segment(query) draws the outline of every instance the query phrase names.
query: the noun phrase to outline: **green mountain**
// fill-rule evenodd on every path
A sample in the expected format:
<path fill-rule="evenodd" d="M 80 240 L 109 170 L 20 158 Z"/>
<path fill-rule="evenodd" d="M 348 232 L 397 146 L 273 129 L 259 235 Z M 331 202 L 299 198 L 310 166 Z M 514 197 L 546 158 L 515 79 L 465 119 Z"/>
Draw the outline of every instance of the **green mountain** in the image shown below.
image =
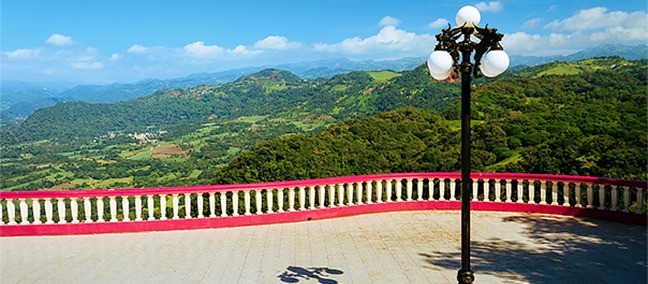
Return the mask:
<path fill-rule="evenodd" d="M 618 58 L 600 58 L 567 64 L 555 63 L 525 70 L 507 78 L 476 86 L 473 95 L 472 165 L 476 171 L 497 171 L 589 175 L 636 179 L 647 179 L 648 143 L 648 109 L 646 87 L 647 61 L 631 62 Z M 339 123 L 313 136 L 292 136 L 260 144 L 239 156 L 215 175 L 215 182 L 230 183 L 269 181 L 374 173 L 420 171 L 459 171 L 459 102 L 454 102 L 443 111 L 444 118 L 433 112 L 410 108 L 406 108 L 365 119 Z"/>
<path fill-rule="evenodd" d="M 273 115 L 279 117 L 295 117 L 304 113 L 330 116 L 338 120 L 368 116 L 408 105 L 440 110 L 457 96 L 457 85 L 436 83 L 429 80 L 422 66 L 413 70 L 397 73 L 388 71 L 378 72 L 353 72 L 315 81 L 304 80 L 287 71 L 268 69 L 242 77 L 233 82 L 221 85 L 201 86 L 185 89 L 170 89 L 158 91 L 149 96 L 112 104 L 92 104 L 84 102 L 61 102 L 53 107 L 38 110 L 20 125 L 0 128 L 3 146 L 46 139 L 67 142 L 75 140 L 88 141 L 111 132 L 142 132 L 151 128 L 165 130 L 177 125 L 206 123 L 211 118 L 231 118 L 254 115 Z"/>
<path fill-rule="evenodd" d="M 287 71 L 271 69 L 241 77 L 230 83 L 158 91 L 149 96 L 113 104 L 94 104 L 78 102 L 62 102 L 53 107 L 39 110 L 22 123 L 12 127 L 0 127 L 0 190 L 134 187 L 276 180 L 381 172 L 416 171 L 451 171 L 459 169 L 459 83 L 439 83 L 431 81 L 423 65 L 404 72 L 381 71 L 345 73 L 326 79 L 304 80 Z M 511 71 L 496 79 L 481 78 L 473 82 L 473 163 L 475 170 L 576 174 L 641 179 L 646 179 L 648 109 L 646 89 L 648 61 L 629 61 L 617 57 L 590 59 L 572 63 L 554 63 Z"/>

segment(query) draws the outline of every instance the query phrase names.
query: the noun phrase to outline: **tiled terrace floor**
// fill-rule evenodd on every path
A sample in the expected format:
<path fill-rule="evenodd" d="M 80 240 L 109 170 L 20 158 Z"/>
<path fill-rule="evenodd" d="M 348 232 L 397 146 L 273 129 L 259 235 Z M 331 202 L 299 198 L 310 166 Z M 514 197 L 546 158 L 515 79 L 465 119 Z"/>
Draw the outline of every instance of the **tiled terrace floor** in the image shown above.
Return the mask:
<path fill-rule="evenodd" d="M 0 283 L 9 283 L 454 283 L 460 259 L 460 211 L 417 211 L 384 213 L 297 223 L 205 230 L 51 237 L 0 237 Z M 647 227 L 558 216 L 512 213 L 472 212 L 472 262 L 476 275 L 476 283 L 647 283 Z"/>

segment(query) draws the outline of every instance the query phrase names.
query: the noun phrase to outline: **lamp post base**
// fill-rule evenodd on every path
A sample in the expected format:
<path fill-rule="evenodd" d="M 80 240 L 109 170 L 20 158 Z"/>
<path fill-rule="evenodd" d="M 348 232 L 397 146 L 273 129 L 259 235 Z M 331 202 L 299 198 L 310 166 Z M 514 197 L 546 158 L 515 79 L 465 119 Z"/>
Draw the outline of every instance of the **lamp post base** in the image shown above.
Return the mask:
<path fill-rule="evenodd" d="M 457 278 L 459 284 L 469 284 L 473 283 L 474 279 L 474 274 L 472 270 L 464 270 L 462 269 L 458 271 Z"/>

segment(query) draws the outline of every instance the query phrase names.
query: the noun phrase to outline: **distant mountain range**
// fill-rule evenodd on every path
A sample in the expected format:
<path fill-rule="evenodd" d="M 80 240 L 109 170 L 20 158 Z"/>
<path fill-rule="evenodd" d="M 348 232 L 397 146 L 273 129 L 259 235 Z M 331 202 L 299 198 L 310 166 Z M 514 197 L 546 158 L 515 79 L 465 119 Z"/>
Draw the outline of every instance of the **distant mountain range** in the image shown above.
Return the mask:
<path fill-rule="evenodd" d="M 355 61 L 344 58 L 322 60 L 273 66 L 248 67 L 213 73 L 198 73 L 179 78 L 166 80 L 150 79 L 132 83 L 119 83 L 104 85 L 75 85 L 68 83 L 32 83 L 17 81 L 0 81 L 0 124 L 23 120 L 38 109 L 51 106 L 61 101 L 81 101 L 93 103 L 112 103 L 149 95 L 157 90 L 168 89 L 181 89 L 201 85 L 222 84 L 233 81 L 242 76 L 271 67 L 289 71 L 305 79 L 329 78 L 337 74 L 347 73 L 353 71 L 367 71 L 390 70 L 397 71 L 410 70 L 425 62 L 425 58 L 410 57 L 396 60 L 380 61 L 369 60 Z M 648 59 L 648 45 L 627 46 L 623 45 L 602 45 L 597 47 L 591 48 L 566 56 L 548 56 L 544 57 L 530 56 L 511 56 L 512 66 L 532 66 L 553 61 L 574 61 L 587 58 L 616 55 L 632 60 Z"/>
<path fill-rule="evenodd" d="M 619 56 L 629 60 L 635 60 L 648 59 L 648 45 L 639 45 L 633 46 L 614 44 L 608 44 L 595 47 L 588 48 L 573 54 L 567 55 L 545 56 L 511 56 L 511 66 L 533 66 L 549 62 L 556 61 L 570 62 L 589 58 L 611 56 Z"/>

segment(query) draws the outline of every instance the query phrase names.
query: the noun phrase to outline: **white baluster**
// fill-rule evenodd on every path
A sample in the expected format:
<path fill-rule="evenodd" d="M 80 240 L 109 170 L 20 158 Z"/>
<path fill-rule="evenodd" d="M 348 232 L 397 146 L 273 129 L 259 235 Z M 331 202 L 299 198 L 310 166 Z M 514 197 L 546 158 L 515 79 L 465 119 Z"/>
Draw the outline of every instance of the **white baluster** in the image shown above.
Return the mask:
<path fill-rule="evenodd" d="M 306 193 L 305 191 L 305 187 L 301 186 L 303 187 L 299 187 L 299 209 L 300 211 L 304 211 L 306 209 L 305 206 L 305 197 Z"/>
<path fill-rule="evenodd" d="M 309 205 L 309 209 L 311 210 L 315 209 L 315 190 L 314 186 L 310 185 L 312 186 L 308 186 L 309 190 L 308 199 L 309 199 L 308 203 Z"/>
<path fill-rule="evenodd" d="M 570 188 L 569 183 L 563 183 L 563 190 L 564 200 L 562 205 L 565 206 L 570 206 L 570 196 L 569 198 L 570 192 Z"/>
<path fill-rule="evenodd" d="M 172 203 L 173 215 L 172 219 L 175 220 L 179 219 L 179 214 L 178 216 L 179 210 L 179 203 L 178 194 L 172 194 Z"/>
<path fill-rule="evenodd" d="M 377 203 L 381 203 L 383 202 L 382 198 L 383 196 L 382 184 L 382 180 L 377 180 L 376 183 L 376 201 Z"/>
<path fill-rule="evenodd" d="M 318 186 L 319 202 L 319 208 L 321 209 L 325 208 L 325 201 L 326 187 L 325 185 L 323 186 Z"/>
<path fill-rule="evenodd" d="M 503 201 L 502 198 L 501 185 L 501 181 L 496 179 L 495 182 L 495 202 L 499 202 Z"/>
<path fill-rule="evenodd" d="M 248 216 L 251 215 L 250 208 L 250 192 L 249 190 L 245 190 L 244 193 L 244 204 L 245 210 L 244 215 Z"/>
<path fill-rule="evenodd" d="M 491 192 L 490 185 L 490 180 L 483 180 L 482 182 L 483 186 L 483 190 L 484 194 L 483 202 L 490 202 L 490 190 Z"/>
<path fill-rule="evenodd" d="M 160 211 L 161 215 L 160 220 L 167 220 L 166 212 L 167 206 L 167 195 L 165 194 L 160 194 Z"/>
<path fill-rule="evenodd" d="M 642 188 L 637 188 L 637 206 L 636 213 L 639 214 L 643 214 L 643 199 Z"/>
<path fill-rule="evenodd" d="M 387 180 L 386 183 L 386 201 L 388 202 L 392 202 L 392 196 L 393 180 Z"/>
<path fill-rule="evenodd" d="M 288 210 L 289 212 L 293 212 L 295 211 L 294 207 L 295 203 L 295 193 L 294 188 L 289 188 L 288 191 L 288 199 L 289 203 L 288 206 Z"/>
<path fill-rule="evenodd" d="M 275 189 L 267 189 L 266 192 L 266 197 L 267 213 L 274 213 L 273 208 L 273 190 Z"/>
<path fill-rule="evenodd" d="M 117 216 L 117 210 L 116 197 L 114 196 L 110 196 L 109 199 L 110 212 L 111 216 L 110 222 L 116 222 L 118 221 Z"/>
<path fill-rule="evenodd" d="M 105 222 L 104 215 L 104 206 L 103 197 L 99 196 L 96 200 L 97 208 L 97 222 L 100 223 Z"/>
<path fill-rule="evenodd" d="M 63 198 L 59 198 L 61 199 L 58 199 L 57 205 L 59 220 L 58 224 L 65 224 L 67 223 L 66 216 L 66 210 L 65 201 Z"/>
<path fill-rule="evenodd" d="M 348 183 L 347 186 L 347 205 L 353 205 L 353 200 L 354 188 L 354 184 L 352 183 Z"/>
<path fill-rule="evenodd" d="M 21 223 L 19 224 L 29 224 L 28 215 L 28 206 L 26 202 L 26 199 L 19 199 L 19 203 L 21 219 Z"/>
<path fill-rule="evenodd" d="M 284 211 L 284 189 L 278 189 L 277 192 L 278 210 L 279 213 L 283 213 Z"/>
<path fill-rule="evenodd" d="M 333 184 L 329 185 L 328 186 L 328 191 L 329 207 L 334 208 L 332 207 L 336 207 L 335 202 L 335 185 Z"/>
<path fill-rule="evenodd" d="M 440 178 L 439 181 L 439 200 L 441 201 L 445 201 L 445 192 L 446 188 L 445 184 L 445 180 L 444 178 Z M 431 194 L 429 198 L 429 200 L 433 200 L 433 195 Z"/>
<path fill-rule="evenodd" d="M 215 198 L 216 200 L 216 194 L 215 192 L 211 192 L 210 194 L 209 192 L 209 207 L 210 213 L 209 217 L 211 218 L 215 218 L 216 216 L 216 203 Z"/>
<path fill-rule="evenodd" d="M 423 197 L 423 187 L 424 183 L 423 179 L 419 178 L 418 180 L 417 178 L 417 201 L 421 201 L 423 200 L 422 195 Z M 430 184 L 428 181 L 428 191 L 431 196 L 432 194 L 433 196 L 434 192 L 433 188 L 431 190 Z M 433 187 L 433 183 L 432 182 L 432 187 Z"/>
<path fill-rule="evenodd" d="M 558 183 L 556 182 L 552 182 L 551 185 L 551 205 L 558 205 Z"/>
<path fill-rule="evenodd" d="M 8 225 L 16 225 L 17 223 L 15 220 L 16 213 L 15 209 L 16 210 L 14 202 L 15 201 L 11 199 L 7 199 L 7 212 L 8 218 L 9 220 Z"/>
<path fill-rule="evenodd" d="M 366 186 L 366 202 L 367 204 L 371 204 L 373 203 L 372 196 L 373 187 L 372 186 L 372 181 L 367 181 Z"/>
<path fill-rule="evenodd" d="M 220 204 L 221 208 L 221 217 L 226 217 L 228 216 L 227 211 L 227 192 L 223 191 L 219 193 Z"/>
<path fill-rule="evenodd" d="M 511 186 L 512 188 L 512 181 L 510 180 L 505 180 L 506 184 L 505 183 L 506 198 L 505 202 L 512 202 L 512 191 Z"/>
<path fill-rule="evenodd" d="M 191 213 L 191 208 L 192 204 L 191 199 L 191 193 L 185 193 L 184 196 L 185 214 L 185 219 L 190 219 L 192 218 Z"/>
<path fill-rule="evenodd" d="M 593 195 L 594 197 L 593 190 L 593 184 L 587 184 L 587 190 L 586 188 L 587 194 L 587 204 L 586 208 L 593 208 Z"/>
<path fill-rule="evenodd" d="M 40 199 L 33 199 L 32 202 L 32 209 L 33 217 L 34 219 L 33 224 L 42 224 L 41 217 L 41 212 Z M 0 223 L 2 219 L 2 212 L 1 214 L 2 209 L 0 205 Z"/>
<path fill-rule="evenodd" d="M 232 198 L 233 212 L 232 216 L 239 216 L 239 205 L 238 198 L 239 192 L 237 191 L 233 191 L 232 194 Z"/>
<path fill-rule="evenodd" d="M 412 201 L 413 185 L 413 180 L 411 179 L 407 179 L 406 186 L 407 193 L 406 200 L 408 201 Z"/>
<path fill-rule="evenodd" d="M 474 202 L 479 201 L 478 198 L 478 180 L 475 180 L 474 182 L 471 180 L 467 181 L 471 183 L 472 191 L 472 201 Z"/>
<path fill-rule="evenodd" d="M 134 196 L 135 206 L 135 221 L 141 221 L 143 220 L 142 215 L 142 196 Z"/>
<path fill-rule="evenodd" d="M 90 197 L 85 197 L 83 198 L 84 206 L 84 212 L 85 218 L 84 223 L 91 223 L 93 222 L 91 214 L 92 212 L 92 207 Z"/>
<path fill-rule="evenodd" d="M 338 191 L 338 206 L 342 207 L 343 205 L 344 207 L 344 194 L 345 194 L 344 190 L 344 186 L 343 184 L 339 184 L 337 185 Z"/>
<path fill-rule="evenodd" d="M 155 209 L 154 202 L 154 198 L 153 194 L 149 194 L 148 196 L 147 194 L 147 206 L 148 216 L 147 220 L 151 221 L 154 220 L 155 220 L 154 207 Z"/>
<path fill-rule="evenodd" d="M 517 199 L 516 203 L 524 203 L 523 196 L 523 183 L 522 181 L 518 181 L 517 184 Z"/>
<path fill-rule="evenodd" d="M 300 211 L 304 211 L 306 209 L 305 206 L 305 195 L 306 195 L 305 191 L 305 187 L 301 186 L 303 187 L 299 187 L 299 202 L 300 206 L 299 209 Z"/>
<path fill-rule="evenodd" d="M 450 179 L 450 201 L 454 201 L 458 200 L 456 198 L 457 193 L 456 190 L 456 180 L 452 179 Z"/>
<path fill-rule="evenodd" d="M 599 185 L 599 191 L 598 189 L 599 197 L 599 204 L 598 209 L 605 209 L 605 185 Z"/>
<path fill-rule="evenodd" d="M 623 212 L 630 212 L 629 208 L 630 206 L 630 187 L 627 187 L 623 189 L 624 201 L 624 208 Z"/>
<path fill-rule="evenodd" d="M 529 198 L 528 203 L 532 204 L 536 204 L 535 199 L 535 185 L 533 181 L 529 181 L 528 188 L 529 194 Z"/>
<path fill-rule="evenodd" d="M 53 217 L 53 205 L 51 201 L 51 199 L 45 199 L 45 203 L 44 203 L 46 219 L 46 224 L 54 224 Z M 9 217 L 9 206 L 10 200 L 7 200 L 7 205 L 8 215 Z"/>
<path fill-rule="evenodd" d="M 72 219 L 71 223 L 74 224 L 79 223 L 78 216 L 78 203 L 76 198 L 71 198 L 70 201 L 71 211 Z"/>
<path fill-rule="evenodd" d="M 259 215 L 263 214 L 262 209 L 262 198 L 261 189 L 257 189 L 256 191 L 255 189 L 255 194 L 256 212 L 254 212 L 258 215 Z"/>
<path fill-rule="evenodd" d="M 197 218 L 204 218 L 204 200 L 203 194 L 205 193 L 197 193 L 197 208 L 198 212 L 197 214 Z"/>
<path fill-rule="evenodd" d="M 130 221 L 129 212 L 130 211 L 129 206 L 129 200 L 128 196 L 124 196 L 123 198 L 122 196 L 122 205 L 123 217 L 122 221 L 126 221 L 124 222 Z"/>
<path fill-rule="evenodd" d="M 362 202 L 363 196 L 363 186 L 362 182 L 357 182 L 356 185 L 356 196 L 357 204 L 359 205 L 363 204 L 363 200 Z"/>
<path fill-rule="evenodd" d="M 4 224 L 4 220 L 3 209 L 2 203 L 0 201 L 0 224 Z"/>
<path fill-rule="evenodd" d="M 403 201 L 402 196 L 402 181 L 403 180 L 400 179 L 396 180 L 396 194 L 397 200 L 395 201 L 399 202 Z"/>
<path fill-rule="evenodd" d="M 611 194 L 611 211 L 617 211 L 618 196 L 618 191 L 617 186 L 612 185 Z"/>
<path fill-rule="evenodd" d="M 581 198 L 581 185 L 579 184 L 575 184 L 575 203 L 576 201 L 575 207 L 582 207 Z"/>
<path fill-rule="evenodd" d="M 546 181 L 540 181 L 540 203 L 538 203 L 543 205 L 547 204 L 546 200 L 547 194 L 547 185 Z"/>

